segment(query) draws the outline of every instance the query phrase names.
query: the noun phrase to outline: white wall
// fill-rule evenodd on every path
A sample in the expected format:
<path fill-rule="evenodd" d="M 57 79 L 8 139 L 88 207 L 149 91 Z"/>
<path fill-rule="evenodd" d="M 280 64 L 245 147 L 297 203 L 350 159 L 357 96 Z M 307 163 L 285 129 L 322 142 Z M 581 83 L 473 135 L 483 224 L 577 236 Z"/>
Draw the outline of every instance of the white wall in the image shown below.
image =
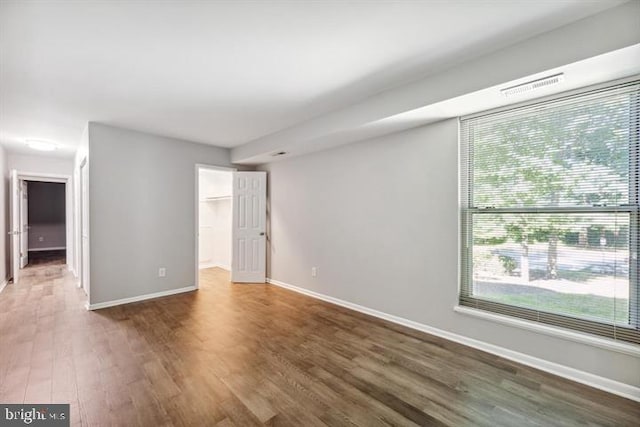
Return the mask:
<path fill-rule="evenodd" d="M 209 197 L 230 197 L 232 192 L 232 175 L 231 171 L 215 169 L 210 169 L 203 166 L 199 171 L 199 195 L 201 199 Z"/>
<path fill-rule="evenodd" d="M 202 202 L 200 204 L 200 225 L 199 248 L 199 259 L 201 268 L 216 267 L 220 267 L 230 271 L 231 261 L 231 228 L 232 223 L 231 212 L 231 198 L 222 200 Z"/>
<path fill-rule="evenodd" d="M 6 280 L 10 269 L 9 248 L 9 237 L 7 233 L 10 228 L 9 221 L 9 185 L 7 155 L 4 147 L 0 146 L 0 174 L 3 180 L 0 186 L 0 235 L 3 236 L 4 244 L 0 244 L 0 287 L 1 289 Z"/>
<path fill-rule="evenodd" d="M 200 268 L 219 267 L 230 270 L 231 262 L 231 242 L 232 222 L 231 213 L 232 173 L 228 171 L 223 171 L 207 169 L 200 169 L 199 176 L 199 258 Z M 212 197 L 221 199 L 211 200 Z"/>
<path fill-rule="evenodd" d="M 73 160 L 69 159 L 49 157 L 38 155 L 9 154 L 8 159 L 8 170 L 15 169 L 21 172 L 47 174 L 72 175 L 73 169 Z"/>
<path fill-rule="evenodd" d="M 67 185 L 65 208 L 67 213 L 67 221 L 65 232 L 65 239 L 67 243 L 74 242 L 74 183 L 75 181 L 73 176 L 74 164 L 73 159 L 58 158 L 39 155 L 8 154 L 7 159 L 7 164 L 8 170 L 6 175 L 7 177 L 10 170 L 15 169 L 19 172 L 24 173 L 28 173 L 58 175 L 64 175 L 70 178 Z M 75 272 L 75 245 L 71 244 L 67 244 L 67 251 L 66 256 L 69 269 Z"/>
<path fill-rule="evenodd" d="M 195 165 L 199 163 L 229 167 L 229 150 L 216 147 L 142 133 L 90 122 L 88 131 L 90 167 L 89 173 L 90 205 L 90 303 L 94 304 L 181 288 L 195 285 L 196 260 L 195 255 L 196 234 L 195 227 Z M 166 277 L 158 278 L 159 267 L 166 267 Z"/>
<path fill-rule="evenodd" d="M 269 251 L 269 276 L 273 279 L 481 341 L 635 386 L 640 386 L 640 358 L 463 315 L 452 311 L 458 301 L 458 126 L 455 118 L 405 132 L 263 166 L 269 173 L 270 246 Z M 310 268 L 319 267 L 318 278 L 311 277 Z"/>

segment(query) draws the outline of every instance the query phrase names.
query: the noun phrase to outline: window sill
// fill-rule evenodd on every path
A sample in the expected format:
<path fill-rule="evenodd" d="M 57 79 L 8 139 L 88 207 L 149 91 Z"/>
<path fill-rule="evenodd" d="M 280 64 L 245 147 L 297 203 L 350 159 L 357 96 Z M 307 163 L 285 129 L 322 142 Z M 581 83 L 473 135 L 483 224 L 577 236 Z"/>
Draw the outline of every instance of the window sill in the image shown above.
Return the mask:
<path fill-rule="evenodd" d="M 455 306 L 454 311 L 461 314 L 483 319 L 544 334 L 547 335 L 597 347 L 633 356 L 640 358 L 640 345 L 625 343 L 601 337 L 581 333 L 548 325 L 540 324 L 520 319 L 514 318 L 468 307 L 460 306 Z"/>

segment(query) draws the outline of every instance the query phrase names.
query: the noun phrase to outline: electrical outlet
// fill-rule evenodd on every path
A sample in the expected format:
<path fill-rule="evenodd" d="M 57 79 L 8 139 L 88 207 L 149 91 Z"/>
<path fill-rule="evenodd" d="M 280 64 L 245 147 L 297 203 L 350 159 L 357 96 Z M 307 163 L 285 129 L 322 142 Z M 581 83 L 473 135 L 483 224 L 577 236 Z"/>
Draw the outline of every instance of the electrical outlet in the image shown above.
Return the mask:
<path fill-rule="evenodd" d="M 39 242 L 43 242 L 44 241 L 44 237 L 42 236 L 41 235 L 38 239 Z"/>
<path fill-rule="evenodd" d="M 311 276 L 313 277 L 317 277 L 318 273 L 318 268 L 316 267 L 312 267 L 311 270 Z"/>
<path fill-rule="evenodd" d="M 158 277 L 166 277 L 166 268 L 162 267 L 158 269 Z"/>

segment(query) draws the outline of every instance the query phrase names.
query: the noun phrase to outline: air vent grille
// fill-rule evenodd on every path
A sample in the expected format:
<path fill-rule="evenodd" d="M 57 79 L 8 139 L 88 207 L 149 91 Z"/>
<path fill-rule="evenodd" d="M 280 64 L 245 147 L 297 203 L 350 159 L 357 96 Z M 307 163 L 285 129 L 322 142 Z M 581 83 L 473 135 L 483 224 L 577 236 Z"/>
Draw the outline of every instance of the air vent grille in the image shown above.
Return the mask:
<path fill-rule="evenodd" d="M 564 73 L 560 73 L 555 75 L 550 76 L 525 83 L 507 88 L 501 90 L 501 94 L 506 97 L 518 95 L 535 90 L 547 87 L 558 84 L 564 81 Z"/>

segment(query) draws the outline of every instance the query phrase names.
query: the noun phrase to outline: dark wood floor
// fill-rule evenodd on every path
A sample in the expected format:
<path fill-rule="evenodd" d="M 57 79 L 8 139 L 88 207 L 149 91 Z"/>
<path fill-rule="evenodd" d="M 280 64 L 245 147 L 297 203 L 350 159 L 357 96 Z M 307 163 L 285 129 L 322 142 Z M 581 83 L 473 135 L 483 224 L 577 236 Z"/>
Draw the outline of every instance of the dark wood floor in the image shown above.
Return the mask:
<path fill-rule="evenodd" d="M 36 266 L 57 265 L 61 265 L 66 263 L 66 250 L 61 250 L 33 251 L 29 251 L 28 263 L 25 268 L 28 268 Z"/>
<path fill-rule="evenodd" d="M 0 403 L 71 402 L 72 425 L 217 426 L 285 425 L 298 426 L 348 425 L 551 426 L 585 425 L 638 426 L 640 404 L 583 386 L 485 353 L 268 285 L 231 285 L 226 272 L 217 268 L 203 271 L 200 291 L 88 313 L 83 307 L 84 295 L 61 265 L 33 267 L 21 285 L 9 285 L 0 296 Z"/>

